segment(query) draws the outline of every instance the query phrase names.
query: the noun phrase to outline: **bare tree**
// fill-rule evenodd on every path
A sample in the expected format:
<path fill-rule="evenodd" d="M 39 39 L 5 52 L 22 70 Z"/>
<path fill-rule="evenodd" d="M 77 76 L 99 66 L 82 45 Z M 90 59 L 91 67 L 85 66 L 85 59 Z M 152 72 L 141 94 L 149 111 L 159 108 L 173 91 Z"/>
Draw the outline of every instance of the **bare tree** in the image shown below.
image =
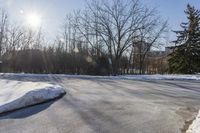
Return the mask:
<path fill-rule="evenodd" d="M 12 52 L 18 50 L 20 50 L 21 46 L 22 48 L 21 44 L 22 38 L 23 40 L 24 30 L 18 25 L 12 25 L 14 26 L 10 26 L 7 37 L 8 41 L 6 48 L 6 52 Z"/>
<path fill-rule="evenodd" d="M 161 40 L 163 37 L 163 33 L 165 33 L 167 25 L 167 21 L 165 22 L 161 22 L 159 18 L 153 18 L 153 19 L 146 22 L 144 22 L 149 24 L 143 24 L 146 25 L 144 29 L 140 29 L 138 32 L 138 37 L 135 41 L 134 45 L 133 45 L 135 52 L 136 55 L 138 59 L 139 68 L 139 72 L 140 74 L 144 74 L 144 65 L 146 57 L 148 53 L 149 52 L 150 52 L 153 47 L 155 48 L 160 46 L 158 45 L 163 45 L 161 44 Z"/>
<path fill-rule="evenodd" d="M 42 27 L 40 27 L 38 31 L 37 30 L 34 37 L 34 41 L 33 48 L 36 49 L 42 49 L 42 48 L 45 43 L 45 39 L 42 29 Z"/>
<path fill-rule="evenodd" d="M 63 43 L 65 44 L 65 49 L 68 53 L 69 52 L 73 51 L 72 45 L 72 41 L 73 27 L 72 20 L 73 16 L 71 14 L 67 14 L 69 15 L 66 15 L 64 22 L 64 24 L 62 26 L 62 32 L 61 36 L 59 40 Z"/>
<path fill-rule="evenodd" d="M 154 13 L 154 11 L 142 6 L 139 0 L 116 0 L 106 1 L 102 0 L 100 1 L 94 0 L 88 2 L 87 9 L 81 12 L 76 13 L 76 21 L 78 30 L 82 34 L 92 47 L 99 49 L 97 44 L 96 46 L 91 40 L 95 37 L 99 37 L 97 39 L 103 42 L 103 48 L 108 54 L 111 61 L 112 67 L 114 71 L 114 75 L 119 73 L 120 60 L 126 50 L 130 48 L 133 44 L 132 41 L 139 37 L 138 32 L 144 29 L 148 29 L 152 25 L 156 24 L 151 22 L 157 18 Z M 83 29 L 87 25 L 90 29 L 89 35 L 94 37 L 93 38 L 88 38 L 88 33 Z M 150 43 L 155 43 L 156 38 Z"/>
<path fill-rule="evenodd" d="M 5 48 L 6 43 L 6 39 L 8 28 L 8 16 L 5 10 L 1 9 L 0 12 L 0 59 L 3 53 L 4 48 L 3 50 L 4 46 Z"/>

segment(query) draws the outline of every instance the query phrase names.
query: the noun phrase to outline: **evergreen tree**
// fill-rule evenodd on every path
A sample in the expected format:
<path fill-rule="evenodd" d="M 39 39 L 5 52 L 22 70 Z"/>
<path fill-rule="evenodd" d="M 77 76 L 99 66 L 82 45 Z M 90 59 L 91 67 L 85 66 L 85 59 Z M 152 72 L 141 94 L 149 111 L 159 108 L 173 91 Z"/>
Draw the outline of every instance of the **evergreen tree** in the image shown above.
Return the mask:
<path fill-rule="evenodd" d="M 181 25 L 182 31 L 175 31 L 178 40 L 174 41 L 175 44 L 176 45 L 170 48 L 174 50 L 173 51 L 169 56 L 169 72 L 172 73 L 177 73 L 192 74 L 200 72 L 200 11 L 195 9 L 194 7 L 188 4 L 187 6 L 187 10 L 185 12 L 187 16 L 188 22 L 189 23 L 182 23 Z"/>

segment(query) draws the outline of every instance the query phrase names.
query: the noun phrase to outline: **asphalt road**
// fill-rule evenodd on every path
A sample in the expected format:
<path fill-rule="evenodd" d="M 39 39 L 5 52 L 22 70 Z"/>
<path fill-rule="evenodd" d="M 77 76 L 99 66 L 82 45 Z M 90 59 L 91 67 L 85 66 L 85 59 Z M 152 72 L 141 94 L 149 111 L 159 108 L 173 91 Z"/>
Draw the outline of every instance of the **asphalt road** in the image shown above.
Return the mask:
<path fill-rule="evenodd" d="M 194 118 L 200 107 L 200 81 L 165 81 L 161 80 L 153 81 L 142 81 L 120 80 L 111 80 L 79 79 L 71 78 L 73 79 L 53 77 L 44 77 L 38 78 L 33 79 L 27 78 L 22 78 L 17 80 L 30 81 L 45 81 L 54 80 L 54 83 L 60 84 L 66 89 L 67 95 L 58 100 L 39 105 L 25 109 L 19 110 L 15 112 L 0 116 L 0 133 L 181 133 L 184 128 L 187 128 L 187 123 Z M 9 77 L 10 80 L 15 80 L 10 77 Z"/>

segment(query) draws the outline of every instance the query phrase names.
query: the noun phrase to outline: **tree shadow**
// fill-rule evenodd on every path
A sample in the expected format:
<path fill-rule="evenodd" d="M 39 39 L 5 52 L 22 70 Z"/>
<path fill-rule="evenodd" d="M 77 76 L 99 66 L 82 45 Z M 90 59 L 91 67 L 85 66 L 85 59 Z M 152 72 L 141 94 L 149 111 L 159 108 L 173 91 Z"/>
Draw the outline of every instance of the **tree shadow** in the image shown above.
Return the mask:
<path fill-rule="evenodd" d="M 170 81 L 161 81 L 163 82 L 157 81 L 137 81 L 137 85 L 138 84 L 142 85 L 143 88 L 147 88 L 145 89 L 132 89 L 128 87 L 120 85 L 120 84 L 109 82 L 111 83 L 106 83 L 109 85 L 113 87 L 115 87 L 110 91 L 114 94 L 119 92 L 116 92 L 116 90 L 122 91 L 121 92 L 121 97 L 123 93 L 122 92 L 125 92 L 125 94 L 134 96 L 142 99 L 151 100 L 157 99 L 157 100 L 166 98 L 181 99 L 185 99 L 200 100 L 200 98 L 198 97 L 194 97 L 191 95 L 192 93 L 187 94 L 189 95 L 184 95 L 187 93 L 189 93 L 186 91 L 193 91 L 196 93 L 199 93 L 200 89 L 199 87 L 189 87 L 185 85 L 181 85 L 181 83 L 174 83 Z M 166 89 L 162 89 L 158 86 L 156 87 L 152 87 L 155 85 L 163 85 L 163 87 L 173 88 L 177 88 L 176 91 Z M 100 85 L 105 87 L 103 88 L 106 88 L 102 82 L 100 81 L 95 81 Z M 185 91 L 184 94 L 181 94 L 177 95 L 177 90 L 180 90 L 181 92 Z M 189 83 L 194 83 L 191 81 L 189 81 Z M 184 80 L 183 82 L 185 82 Z M 109 89 L 108 87 L 107 89 Z M 146 84 L 147 83 L 149 84 Z"/>
<path fill-rule="evenodd" d="M 188 84 L 200 84 L 200 82 L 199 81 L 191 80 L 185 80 L 183 81 L 179 81 L 175 83 L 176 82 L 169 81 L 165 81 L 161 83 L 157 81 L 148 81 L 149 83 L 160 84 L 171 87 L 175 87 L 182 90 L 183 91 L 193 91 L 197 93 L 200 93 L 200 87 L 191 86 Z"/>
<path fill-rule="evenodd" d="M 122 130 L 126 132 L 127 132 L 128 129 L 124 127 L 123 123 L 120 122 L 116 120 L 113 116 L 106 114 L 106 110 L 104 110 L 104 112 L 98 110 L 94 107 L 89 106 L 88 108 L 87 103 L 80 101 L 71 95 L 66 98 L 63 99 L 63 101 L 67 104 L 73 109 L 75 113 L 77 113 L 84 122 L 95 132 L 109 133 L 110 132 L 121 132 L 118 130 Z"/>
<path fill-rule="evenodd" d="M 12 75 L 8 74 L 2 74 L 1 76 L 0 74 L 0 79 L 9 80 L 21 81 L 30 82 L 42 82 L 40 81 L 45 82 L 49 82 L 50 80 L 50 75 L 48 74 L 10 74 Z"/>
<path fill-rule="evenodd" d="M 7 119 L 23 119 L 37 114 L 45 110 L 51 106 L 55 101 L 50 101 L 48 102 L 35 105 L 25 108 L 24 108 L 14 111 L 1 114 L 0 115 L 0 120 Z"/>

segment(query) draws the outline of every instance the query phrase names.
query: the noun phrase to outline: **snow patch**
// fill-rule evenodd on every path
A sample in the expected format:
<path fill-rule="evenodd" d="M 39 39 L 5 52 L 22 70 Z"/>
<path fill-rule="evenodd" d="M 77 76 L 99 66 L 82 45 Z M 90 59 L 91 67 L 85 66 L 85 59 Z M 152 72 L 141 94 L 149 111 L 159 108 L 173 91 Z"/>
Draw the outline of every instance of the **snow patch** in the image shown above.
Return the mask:
<path fill-rule="evenodd" d="M 189 129 L 185 132 L 188 133 L 200 133 L 200 110 L 199 113 L 196 118 L 193 122 L 192 125 L 190 125 Z"/>
<path fill-rule="evenodd" d="M 117 80 L 200 80 L 200 74 L 188 75 L 170 74 L 166 74 L 160 75 L 162 74 L 150 75 L 128 75 L 110 76 L 99 76 L 81 75 L 75 75 L 57 74 L 25 74 L 21 73 L 17 74 L 11 73 L 0 73 L 0 76 L 8 78 L 9 76 L 11 79 L 28 78 L 26 77 L 33 79 L 38 77 L 39 78 L 48 78 L 54 76 L 62 77 L 67 78 L 71 78 L 88 79 L 100 79 Z"/>
<path fill-rule="evenodd" d="M 177 74 L 173 75 L 162 75 L 156 74 L 158 75 L 136 75 L 124 76 L 126 80 L 127 79 L 133 79 L 148 80 L 200 80 L 200 75 L 175 75 Z"/>
<path fill-rule="evenodd" d="M 37 82 L 24 82 L 20 81 L 4 80 L 0 80 L 0 113 L 3 113 L 16 110 L 22 108 L 33 105 L 45 102 L 62 96 L 66 93 L 64 89 L 60 86 L 47 83 Z"/>
<path fill-rule="evenodd" d="M 100 79 L 117 80 L 200 80 L 200 75 L 175 75 L 177 74 L 173 75 L 162 75 L 158 74 L 154 75 L 128 75 L 112 76 L 97 76 L 81 75 L 71 75 L 59 74 L 55 74 L 55 76 L 67 78 L 71 78 L 88 79 Z M 34 76 L 38 76 L 40 75 L 36 75 Z M 27 76 L 31 76 L 29 75 L 27 75 Z M 27 74 L 23 75 L 25 76 L 25 75 Z M 42 76 L 44 76 L 43 74 Z"/>

